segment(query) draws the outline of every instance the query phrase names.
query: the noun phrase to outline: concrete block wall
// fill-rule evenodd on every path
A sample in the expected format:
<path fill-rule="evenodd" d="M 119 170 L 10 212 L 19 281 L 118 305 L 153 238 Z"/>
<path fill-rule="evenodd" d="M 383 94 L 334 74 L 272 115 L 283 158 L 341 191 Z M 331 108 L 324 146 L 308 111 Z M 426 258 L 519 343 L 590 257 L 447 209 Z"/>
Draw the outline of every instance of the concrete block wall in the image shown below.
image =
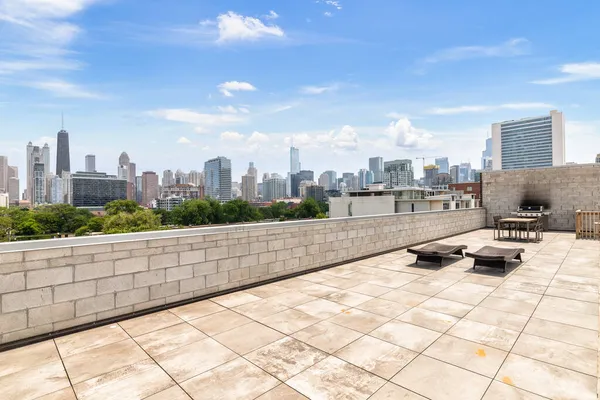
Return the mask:
<path fill-rule="evenodd" d="M 130 234 L 6 244 L 0 245 L 0 342 L 5 343 L 163 305 L 331 264 L 478 229 L 485 225 L 485 212 L 482 208 L 463 210 L 291 222 Z"/>
<path fill-rule="evenodd" d="M 483 206 L 487 211 L 487 226 L 493 226 L 493 215 L 500 215 L 506 218 L 521 205 L 542 205 L 551 212 L 549 219 L 549 229 L 571 231 L 575 231 L 575 211 L 579 209 L 584 210 L 600 210 L 600 164 L 577 164 L 557 167 L 521 170 L 513 170 L 482 172 L 482 196 Z"/>

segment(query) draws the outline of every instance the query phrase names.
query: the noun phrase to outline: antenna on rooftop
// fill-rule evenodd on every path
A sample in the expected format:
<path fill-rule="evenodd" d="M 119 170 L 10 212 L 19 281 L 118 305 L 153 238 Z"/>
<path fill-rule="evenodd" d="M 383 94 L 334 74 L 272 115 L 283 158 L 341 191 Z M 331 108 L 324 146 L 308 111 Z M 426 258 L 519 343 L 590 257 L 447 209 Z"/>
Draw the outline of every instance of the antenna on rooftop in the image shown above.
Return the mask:
<path fill-rule="evenodd" d="M 64 114 L 65 113 L 61 112 L 61 130 L 64 130 Z"/>

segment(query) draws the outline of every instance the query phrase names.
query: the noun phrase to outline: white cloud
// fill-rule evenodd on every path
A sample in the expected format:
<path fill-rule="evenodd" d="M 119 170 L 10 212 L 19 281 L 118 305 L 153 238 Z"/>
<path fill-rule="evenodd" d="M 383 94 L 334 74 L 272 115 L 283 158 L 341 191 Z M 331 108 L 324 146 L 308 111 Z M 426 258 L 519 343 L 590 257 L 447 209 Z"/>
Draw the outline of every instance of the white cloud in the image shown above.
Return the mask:
<path fill-rule="evenodd" d="M 330 5 L 334 7 L 339 10 L 343 9 L 342 8 L 340 1 L 334 0 L 325 0 L 325 4 Z"/>
<path fill-rule="evenodd" d="M 291 109 L 295 107 L 294 105 L 281 105 L 283 106 L 278 106 L 269 112 L 272 113 L 277 113 L 285 111 Z"/>
<path fill-rule="evenodd" d="M 337 134 L 334 129 L 326 133 L 320 132 L 304 132 L 294 133 L 284 139 L 285 146 L 289 146 L 293 143 L 297 147 L 304 149 L 328 149 L 332 150 L 337 154 L 357 150 L 359 146 L 359 136 L 353 127 L 345 124 Z"/>
<path fill-rule="evenodd" d="M 254 131 L 248 139 L 247 142 L 249 144 L 254 144 L 265 143 L 269 142 L 269 136 L 263 133 L 257 132 L 259 131 Z"/>
<path fill-rule="evenodd" d="M 240 141 L 244 139 L 244 135 L 239 133 L 240 132 L 232 131 L 223 131 L 220 136 L 221 140 L 228 141 Z"/>
<path fill-rule="evenodd" d="M 300 93 L 310 95 L 317 95 L 338 90 L 340 85 L 336 84 L 331 84 L 333 85 L 317 86 L 307 86 L 303 87 L 300 89 Z"/>
<path fill-rule="evenodd" d="M 489 57 L 512 57 L 529 53 L 530 42 L 524 38 L 514 38 L 498 45 L 486 46 L 462 46 L 445 49 L 437 52 L 421 61 L 426 64 L 430 64 L 448 61 L 456 61 L 466 59 Z"/>
<path fill-rule="evenodd" d="M 59 59 L 49 60 L 37 59 L 35 60 L 20 60 L 0 61 L 0 75 L 17 73 L 27 71 L 58 70 L 77 70 L 82 68 L 82 63 L 73 60 Z"/>
<path fill-rule="evenodd" d="M 216 108 L 220 109 L 218 110 L 224 113 L 229 113 L 234 114 L 238 112 L 238 109 L 230 105 L 226 106 L 219 106 Z"/>
<path fill-rule="evenodd" d="M 332 17 L 333 15 L 331 12 L 327 11 L 322 14 L 327 17 Z"/>
<path fill-rule="evenodd" d="M 359 139 L 358 135 L 354 129 L 350 125 L 345 125 L 340 131 L 337 135 L 333 132 L 330 132 L 331 142 L 331 146 L 338 149 L 352 151 L 358 148 Z"/>
<path fill-rule="evenodd" d="M 397 119 L 407 118 L 409 117 L 405 114 L 401 114 L 396 112 L 390 112 L 386 114 L 385 115 L 386 118 Z"/>
<path fill-rule="evenodd" d="M 246 114 L 250 113 L 250 110 L 248 108 L 244 107 L 240 107 L 238 108 L 239 112 Z"/>
<path fill-rule="evenodd" d="M 275 19 L 279 18 L 279 16 L 275 11 L 271 10 L 270 9 L 269 14 L 268 14 L 263 17 L 266 19 Z"/>
<path fill-rule="evenodd" d="M 285 35 L 283 30 L 276 25 L 266 25 L 264 22 L 257 18 L 245 16 L 244 16 L 231 11 L 221 14 L 217 17 L 218 37 L 217 42 L 223 43 L 237 41 L 254 41 L 262 38 L 269 37 L 281 38 Z"/>
<path fill-rule="evenodd" d="M 536 84 L 549 85 L 581 81 L 600 79 L 600 63 L 596 62 L 585 62 L 583 63 L 571 63 L 562 65 L 559 69 L 563 74 L 563 76 L 542 80 L 533 81 L 532 83 Z"/>
<path fill-rule="evenodd" d="M 450 115 L 466 113 L 472 113 L 489 112 L 503 109 L 518 110 L 539 109 L 548 110 L 556 107 L 548 103 L 531 102 L 529 103 L 510 103 L 498 105 L 469 105 L 453 107 L 445 107 L 447 108 L 439 107 L 433 108 L 427 111 L 428 114 L 441 115 Z"/>
<path fill-rule="evenodd" d="M 106 97 L 101 94 L 89 91 L 78 85 L 68 82 L 60 80 L 54 80 L 52 81 L 46 81 L 27 83 L 26 86 L 42 90 L 48 91 L 58 97 L 89 99 L 102 99 Z"/>
<path fill-rule="evenodd" d="M 226 97 L 234 97 L 232 91 L 254 91 L 258 90 L 251 84 L 247 82 L 232 81 L 228 81 L 220 84 L 218 86 L 219 91 Z"/>
<path fill-rule="evenodd" d="M 203 128 L 206 126 L 225 125 L 238 123 L 243 121 L 243 118 L 237 115 L 231 114 L 213 114 L 201 113 L 187 109 L 159 109 L 148 112 L 151 116 L 177 122 L 182 122 L 197 125 L 201 128 L 200 132 L 203 132 Z"/>
<path fill-rule="evenodd" d="M 188 139 L 187 138 L 182 136 L 182 137 L 179 138 L 176 143 L 181 144 L 191 144 L 192 142 Z"/>
<path fill-rule="evenodd" d="M 434 139 L 432 134 L 426 130 L 414 128 L 408 118 L 402 118 L 395 122 L 390 123 L 386 130 L 386 134 L 394 140 L 396 146 L 406 148 L 410 148 L 419 149 L 427 147 L 435 147 L 437 143 Z"/>

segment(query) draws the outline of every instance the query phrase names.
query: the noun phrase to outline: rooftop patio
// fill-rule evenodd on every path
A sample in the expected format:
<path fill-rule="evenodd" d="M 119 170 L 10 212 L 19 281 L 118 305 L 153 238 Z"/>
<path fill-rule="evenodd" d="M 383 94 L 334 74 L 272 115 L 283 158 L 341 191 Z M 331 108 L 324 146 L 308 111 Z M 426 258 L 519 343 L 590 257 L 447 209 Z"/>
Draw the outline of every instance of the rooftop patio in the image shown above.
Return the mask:
<path fill-rule="evenodd" d="M 446 243 L 465 243 L 474 251 L 485 245 L 525 248 L 524 263 L 511 265 L 507 272 L 485 268 L 471 269 L 473 259 L 447 259 L 442 267 L 424 263 L 414 266 L 415 256 L 400 251 L 281 281 L 20 348 L 0 353 L 0 388 L 4 399 L 218 399 L 486 399 L 596 399 L 598 378 L 598 288 L 600 265 L 600 244 L 596 241 L 576 241 L 574 233 L 546 233 L 541 243 L 509 243 L 493 241 L 492 230 L 481 230 L 449 238 Z"/>

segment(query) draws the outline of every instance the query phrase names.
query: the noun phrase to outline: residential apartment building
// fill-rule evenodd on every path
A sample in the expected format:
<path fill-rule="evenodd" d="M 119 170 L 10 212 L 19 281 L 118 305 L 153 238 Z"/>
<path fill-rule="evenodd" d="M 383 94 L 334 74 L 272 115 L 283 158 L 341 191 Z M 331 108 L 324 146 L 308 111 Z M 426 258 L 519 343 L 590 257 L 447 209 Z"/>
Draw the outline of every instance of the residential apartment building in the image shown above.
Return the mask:
<path fill-rule="evenodd" d="M 409 186 L 414 186 L 414 172 L 412 164 L 412 160 L 406 159 L 399 159 L 401 160 L 388 161 L 384 162 L 384 183 L 386 187 L 390 188 L 394 187 Z"/>
<path fill-rule="evenodd" d="M 224 202 L 232 199 L 231 161 L 224 157 L 219 157 L 206 161 L 204 169 L 205 173 L 205 196 Z"/>

